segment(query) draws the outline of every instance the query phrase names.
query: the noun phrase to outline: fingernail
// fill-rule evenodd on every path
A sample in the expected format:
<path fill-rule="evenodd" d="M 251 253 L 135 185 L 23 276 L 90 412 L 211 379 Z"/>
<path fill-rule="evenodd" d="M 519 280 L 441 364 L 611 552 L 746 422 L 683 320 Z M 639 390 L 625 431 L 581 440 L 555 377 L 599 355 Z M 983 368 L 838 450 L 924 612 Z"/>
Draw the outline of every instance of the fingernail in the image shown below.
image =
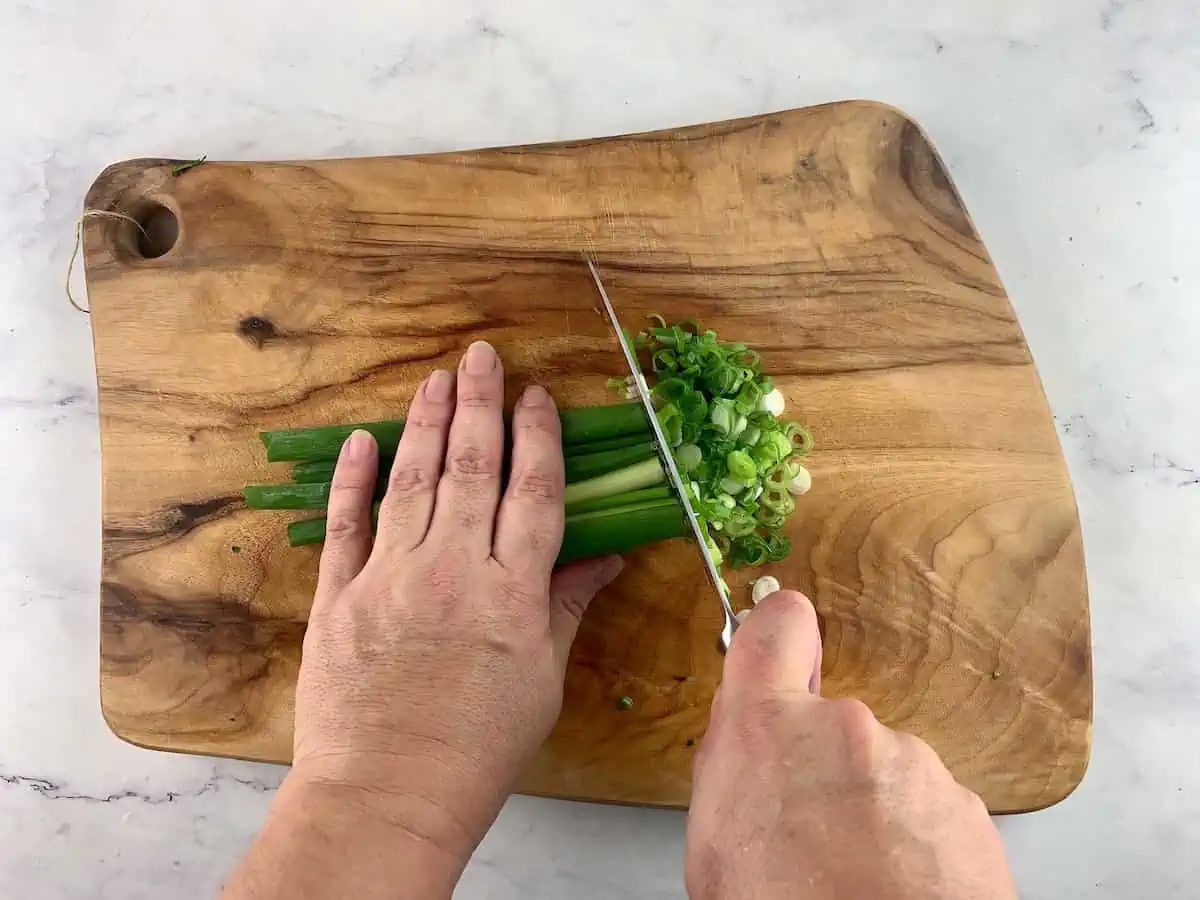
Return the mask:
<path fill-rule="evenodd" d="M 611 556 L 606 559 L 604 563 L 598 570 L 596 576 L 596 580 L 599 588 L 605 587 L 617 578 L 621 574 L 626 564 L 621 556 Z"/>
<path fill-rule="evenodd" d="M 535 384 L 527 387 L 523 393 L 520 402 L 520 406 L 531 407 L 546 406 L 550 404 L 550 396 L 546 390 L 540 385 Z"/>
<path fill-rule="evenodd" d="M 352 461 L 364 458 L 370 450 L 374 438 L 370 433 L 361 429 L 353 431 L 342 447 L 341 455 L 344 459 Z"/>
<path fill-rule="evenodd" d="M 436 370 L 427 379 L 423 392 L 425 397 L 434 402 L 447 402 L 450 398 L 453 389 L 454 379 L 450 372 L 442 370 Z"/>
<path fill-rule="evenodd" d="M 487 374 L 495 368 L 497 356 L 491 345 L 485 341 L 476 341 L 470 345 L 464 359 L 464 369 L 468 374 L 479 375 Z"/>

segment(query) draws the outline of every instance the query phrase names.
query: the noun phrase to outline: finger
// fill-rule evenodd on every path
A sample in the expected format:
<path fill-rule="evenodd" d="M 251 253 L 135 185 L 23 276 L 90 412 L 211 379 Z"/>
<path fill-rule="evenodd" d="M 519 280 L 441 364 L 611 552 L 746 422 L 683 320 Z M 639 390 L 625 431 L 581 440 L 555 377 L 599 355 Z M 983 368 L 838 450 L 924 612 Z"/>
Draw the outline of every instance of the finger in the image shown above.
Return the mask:
<path fill-rule="evenodd" d="M 326 534 L 319 567 L 316 603 L 335 595 L 360 572 L 371 552 L 371 508 L 378 467 L 378 447 L 372 435 L 364 430 L 355 430 L 343 444 L 333 475 L 328 504 Z"/>
<path fill-rule="evenodd" d="M 725 661 L 722 693 L 732 697 L 749 693 L 759 694 L 774 691 L 819 693 L 820 682 L 821 642 L 816 613 L 810 601 L 800 592 L 783 590 L 769 595 L 756 606 L 737 631 Z"/>
<path fill-rule="evenodd" d="M 497 516 L 493 555 L 503 566 L 520 571 L 538 571 L 543 578 L 549 575 L 562 543 L 564 522 L 564 464 L 561 443 L 561 427 L 554 401 L 543 387 L 533 384 L 524 393 L 514 412 L 512 425 L 513 441 L 511 477 Z"/>
<path fill-rule="evenodd" d="M 387 491 L 381 503 L 378 527 L 378 541 L 385 550 L 414 548 L 425 538 L 433 512 L 438 482 L 442 471 L 449 427 L 454 414 L 453 394 L 455 379 L 453 373 L 439 370 L 432 373 L 415 394 L 392 467 Z"/>
<path fill-rule="evenodd" d="M 587 608 L 599 591 L 615 580 L 624 568 L 624 562 L 620 556 L 610 556 L 575 563 L 553 572 L 550 587 L 550 612 L 549 623 L 556 656 L 564 670 L 582 618 Z"/>
<path fill-rule="evenodd" d="M 457 403 L 450 428 L 444 468 L 439 484 L 429 534 L 446 545 L 461 547 L 478 556 L 489 556 L 492 550 L 494 521 L 499 498 L 503 457 L 504 428 L 502 414 L 503 392 L 503 368 L 493 348 L 484 341 L 472 343 L 460 365 L 457 378 Z"/>

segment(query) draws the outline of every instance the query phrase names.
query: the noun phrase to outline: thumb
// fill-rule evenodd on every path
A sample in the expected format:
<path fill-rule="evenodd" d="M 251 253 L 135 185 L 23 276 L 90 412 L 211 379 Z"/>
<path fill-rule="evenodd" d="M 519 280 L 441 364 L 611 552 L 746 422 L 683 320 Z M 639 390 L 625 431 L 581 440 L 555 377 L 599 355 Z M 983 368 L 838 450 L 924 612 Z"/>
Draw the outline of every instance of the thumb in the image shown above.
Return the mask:
<path fill-rule="evenodd" d="M 565 666 L 582 617 L 595 595 L 614 580 L 624 568 L 624 562 L 620 556 L 610 556 L 575 563 L 557 570 L 551 575 L 549 625 L 556 654 L 562 666 Z"/>
<path fill-rule="evenodd" d="M 737 631 L 725 661 L 722 692 L 734 695 L 772 691 L 819 693 L 822 655 L 821 639 L 816 612 L 808 598 L 796 591 L 782 590 L 769 595 L 754 608 Z"/>

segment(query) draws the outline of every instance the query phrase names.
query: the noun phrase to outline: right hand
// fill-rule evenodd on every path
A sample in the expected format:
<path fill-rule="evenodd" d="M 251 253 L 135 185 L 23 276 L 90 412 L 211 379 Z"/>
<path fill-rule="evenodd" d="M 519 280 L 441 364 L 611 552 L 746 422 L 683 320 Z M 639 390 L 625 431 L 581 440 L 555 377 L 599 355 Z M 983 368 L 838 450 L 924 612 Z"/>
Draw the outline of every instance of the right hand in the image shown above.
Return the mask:
<path fill-rule="evenodd" d="M 956 782 L 933 750 L 918 738 L 883 727 L 860 700 L 824 700 L 819 696 L 821 646 L 815 611 L 805 596 L 782 590 L 760 602 L 738 631 L 726 661 L 724 680 L 713 705 L 711 723 L 695 764 L 694 791 L 687 833 L 686 882 L 691 900 L 743 898 L 937 900 L 1015 900 L 1016 895 L 999 837 L 980 798 Z"/>

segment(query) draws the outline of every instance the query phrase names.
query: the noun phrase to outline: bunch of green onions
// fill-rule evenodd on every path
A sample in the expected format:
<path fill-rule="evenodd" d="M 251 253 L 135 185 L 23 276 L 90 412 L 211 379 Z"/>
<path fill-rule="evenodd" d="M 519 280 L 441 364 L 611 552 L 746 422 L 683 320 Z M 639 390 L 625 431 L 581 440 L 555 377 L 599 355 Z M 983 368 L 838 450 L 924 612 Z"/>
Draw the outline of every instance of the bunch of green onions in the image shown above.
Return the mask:
<path fill-rule="evenodd" d="M 681 509 L 666 482 L 641 405 L 625 403 L 620 405 L 561 410 L 560 414 L 567 485 L 565 495 L 566 521 L 559 563 L 606 554 L 625 552 L 642 545 L 684 535 L 688 531 Z M 292 483 L 248 486 L 243 493 L 248 508 L 269 510 L 322 509 L 327 505 L 334 467 L 343 443 L 356 428 L 370 432 L 378 443 L 381 460 L 377 491 L 381 497 L 404 426 L 400 420 L 260 433 L 269 462 L 293 462 Z M 287 529 L 292 547 L 324 541 L 326 522 L 324 517 L 293 522 Z"/>
<path fill-rule="evenodd" d="M 799 459 L 810 451 L 813 438 L 802 425 L 778 419 L 784 400 L 769 378 L 761 373 L 759 355 L 740 343 L 725 342 L 693 323 L 669 326 L 662 319 L 634 340 L 635 348 L 648 355 L 657 380 L 651 391 L 660 424 L 706 538 L 707 550 L 717 565 L 754 566 L 783 559 L 791 549 L 782 529 L 795 509 L 794 495 L 805 492 L 812 481 Z M 688 526 L 659 461 L 652 434 L 640 404 L 560 410 L 566 477 L 564 538 L 559 563 L 617 552 L 687 534 Z M 247 507 L 258 509 L 321 509 L 327 505 L 334 465 L 343 442 L 356 429 L 365 429 L 375 436 L 380 452 L 379 494 L 386 488 L 388 472 L 405 425 L 402 420 L 261 433 L 269 462 L 293 462 L 293 484 L 251 485 L 244 492 Z M 324 517 L 294 522 L 287 529 L 292 546 L 322 542 L 325 534 Z M 610 385 L 631 394 L 629 381 L 615 378 Z"/>

